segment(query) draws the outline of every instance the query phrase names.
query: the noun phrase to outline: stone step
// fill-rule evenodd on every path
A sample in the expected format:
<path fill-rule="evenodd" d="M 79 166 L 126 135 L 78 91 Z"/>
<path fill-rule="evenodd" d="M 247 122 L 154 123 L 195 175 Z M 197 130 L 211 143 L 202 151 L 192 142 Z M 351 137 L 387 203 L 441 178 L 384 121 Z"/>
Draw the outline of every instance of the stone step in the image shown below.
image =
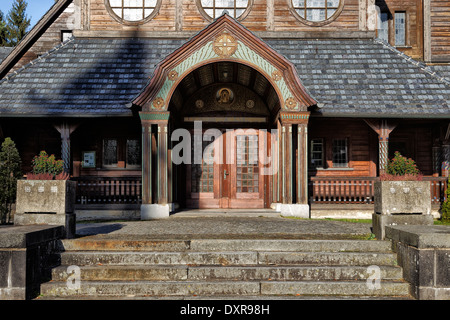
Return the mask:
<path fill-rule="evenodd" d="M 375 265 L 396 265 L 396 257 L 393 253 L 357 252 L 273 252 L 257 252 L 253 251 L 249 252 L 240 251 L 228 252 L 106 252 L 108 251 L 101 252 L 90 251 L 86 252 L 63 252 L 61 255 L 61 265 L 75 265 L 79 266 L 88 265 L 146 265 L 150 264 L 169 265 L 268 265 L 358 265 L 364 266 Z"/>
<path fill-rule="evenodd" d="M 292 239 L 288 240 L 284 239 L 268 240 L 234 239 L 230 240 L 220 239 L 169 240 L 147 240 L 143 239 L 129 240 L 107 239 L 73 239 L 62 241 L 62 251 L 166 251 L 164 252 L 191 251 L 279 251 L 286 252 L 290 251 L 313 252 L 391 252 L 391 245 L 390 241 L 346 240 L 298 240 Z"/>
<path fill-rule="evenodd" d="M 325 282 L 297 281 L 293 282 L 279 281 L 135 281 L 131 282 L 121 281 L 81 281 L 79 289 L 70 288 L 65 282 L 49 282 L 41 285 L 41 294 L 46 297 L 53 296 L 63 297 L 70 296 L 131 296 L 209 296 L 232 295 L 246 296 L 253 295 L 263 296 L 282 295 L 305 296 L 316 295 L 339 296 L 402 296 L 407 297 L 409 293 L 409 284 L 403 282 L 381 281 L 379 288 L 370 287 L 365 281 L 331 281 Z"/>
<path fill-rule="evenodd" d="M 348 266 L 236 266 L 186 266 L 182 265 L 176 266 L 172 265 L 168 266 L 146 266 L 143 265 L 139 266 L 84 266 L 80 268 L 80 281 L 131 281 L 154 280 L 235 280 L 243 281 L 256 280 L 299 281 L 347 280 L 365 280 L 374 273 L 366 267 Z M 379 270 L 379 274 L 382 280 L 402 280 L 402 268 L 393 266 L 381 266 Z M 60 266 L 52 270 L 52 279 L 55 281 L 66 281 L 72 273 L 68 271 L 67 266 Z"/>

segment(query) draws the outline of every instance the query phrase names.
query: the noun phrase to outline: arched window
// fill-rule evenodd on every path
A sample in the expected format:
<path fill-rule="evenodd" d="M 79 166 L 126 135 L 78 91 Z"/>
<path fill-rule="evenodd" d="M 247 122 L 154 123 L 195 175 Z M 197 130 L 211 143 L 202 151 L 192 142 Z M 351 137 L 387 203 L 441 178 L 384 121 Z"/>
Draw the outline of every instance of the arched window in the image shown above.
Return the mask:
<path fill-rule="evenodd" d="M 221 16 L 225 10 L 227 11 L 230 16 L 240 20 L 244 19 L 247 15 L 250 10 L 254 0 L 196 0 L 198 8 L 200 12 L 207 20 L 211 21 Z"/>
<path fill-rule="evenodd" d="M 147 22 L 153 18 L 158 12 L 161 5 L 161 0 L 105 0 L 106 7 L 113 18 L 122 23 L 129 24 L 141 24 Z"/>
<path fill-rule="evenodd" d="M 342 11 L 344 4 L 344 0 L 289 0 L 290 10 L 299 20 L 308 25 L 315 26 L 319 26 L 330 23 L 336 19 Z"/>

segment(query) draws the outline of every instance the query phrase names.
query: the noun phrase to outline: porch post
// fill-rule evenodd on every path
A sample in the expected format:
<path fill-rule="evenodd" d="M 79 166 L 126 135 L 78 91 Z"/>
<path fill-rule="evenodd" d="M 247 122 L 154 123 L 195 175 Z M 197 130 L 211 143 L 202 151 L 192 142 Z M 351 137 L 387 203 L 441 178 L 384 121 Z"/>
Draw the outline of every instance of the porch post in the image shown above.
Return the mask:
<path fill-rule="evenodd" d="M 308 128 L 307 124 L 298 124 L 297 131 L 297 148 L 298 152 L 297 165 L 297 203 L 302 204 L 308 204 L 308 153 L 307 155 L 308 147 Z"/>
<path fill-rule="evenodd" d="M 74 132 L 77 127 L 77 125 L 71 125 L 66 122 L 63 122 L 63 123 L 55 125 L 54 126 L 61 136 L 61 157 L 64 162 L 64 172 L 69 173 L 70 173 L 71 165 L 70 161 L 71 159 L 71 148 L 70 135 Z"/>
<path fill-rule="evenodd" d="M 152 204 L 152 127 L 150 123 L 143 122 L 142 125 L 142 204 Z"/>
<path fill-rule="evenodd" d="M 442 160 L 441 173 L 443 177 L 447 177 L 449 176 L 450 162 L 450 143 L 447 141 L 445 141 L 442 146 Z"/>
<path fill-rule="evenodd" d="M 294 216 L 306 218 L 310 216 L 308 201 L 307 158 L 307 126 L 309 118 L 309 112 L 283 112 L 279 114 L 282 127 L 282 141 L 281 145 L 282 151 L 281 167 L 282 169 L 281 173 L 283 177 L 283 188 L 281 210 L 281 215 L 286 216 Z M 293 144 L 294 138 L 296 134 L 297 144 Z M 297 157 L 294 156 L 296 150 Z"/>
<path fill-rule="evenodd" d="M 140 114 L 142 125 L 142 141 L 143 145 L 142 152 L 142 191 L 141 220 L 149 220 L 165 218 L 169 217 L 170 211 L 168 200 L 168 126 L 169 112 L 141 112 Z M 152 143 L 153 135 L 157 135 L 156 151 L 152 147 Z M 156 179 L 155 190 L 152 189 L 153 179 Z M 157 126 L 157 131 L 153 133 L 152 125 Z M 152 159 L 154 152 L 155 151 L 156 159 Z"/>
<path fill-rule="evenodd" d="M 389 137 L 391 133 L 396 127 L 398 123 L 390 123 L 386 120 L 364 120 L 378 135 L 379 141 L 379 175 L 385 172 L 388 163 L 389 149 Z"/>
<path fill-rule="evenodd" d="M 158 124 L 158 176 L 157 174 L 158 182 L 158 204 L 163 205 L 168 205 L 168 122 L 166 121 Z"/>

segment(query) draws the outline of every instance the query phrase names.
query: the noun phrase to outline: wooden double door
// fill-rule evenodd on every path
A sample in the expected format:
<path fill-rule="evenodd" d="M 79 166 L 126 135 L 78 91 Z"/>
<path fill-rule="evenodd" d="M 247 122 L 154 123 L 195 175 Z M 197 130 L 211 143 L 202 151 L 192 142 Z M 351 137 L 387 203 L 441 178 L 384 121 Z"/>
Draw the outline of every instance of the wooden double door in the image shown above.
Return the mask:
<path fill-rule="evenodd" d="M 204 135 L 202 141 L 192 141 L 192 164 L 187 166 L 186 188 L 187 196 L 186 204 L 188 208 L 198 208 L 202 209 L 217 208 L 239 208 L 243 209 L 250 208 L 265 208 L 269 206 L 267 196 L 269 192 L 265 189 L 269 184 L 270 177 L 264 173 L 264 161 L 260 161 L 266 152 L 270 152 L 270 136 L 263 130 L 251 129 L 243 130 L 223 130 L 219 139 Z M 194 158 L 195 148 L 202 151 L 202 161 L 195 163 Z"/>

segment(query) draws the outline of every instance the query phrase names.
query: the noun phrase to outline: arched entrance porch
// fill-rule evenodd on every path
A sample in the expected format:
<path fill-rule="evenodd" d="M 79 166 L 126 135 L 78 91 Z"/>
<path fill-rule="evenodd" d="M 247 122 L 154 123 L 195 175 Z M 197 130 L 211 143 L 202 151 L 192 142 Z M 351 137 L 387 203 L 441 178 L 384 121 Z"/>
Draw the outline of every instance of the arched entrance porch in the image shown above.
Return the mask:
<path fill-rule="evenodd" d="M 189 207 L 268 207 L 278 204 L 282 214 L 301 215 L 309 214 L 307 195 L 307 127 L 309 116 L 308 107 L 317 104 L 307 93 L 297 76 L 291 63 L 273 50 L 234 20 L 225 14 L 159 64 L 150 83 L 134 103 L 142 108 L 140 114 L 143 132 L 143 204 L 141 208 L 141 219 L 166 218 L 176 204 Z M 202 156 L 196 158 L 196 146 L 204 156 L 210 145 L 215 147 L 212 156 L 216 161 L 211 165 L 205 162 Z M 266 167 L 261 160 L 265 157 L 271 158 L 270 168 L 262 174 Z M 183 141 L 187 147 L 183 150 L 172 141 Z M 180 156 L 186 160 L 183 164 L 173 164 Z M 258 154 L 257 164 L 251 163 L 251 156 Z M 208 136 L 213 128 L 216 143 Z M 190 138 L 181 139 L 180 131 Z M 242 132 L 236 129 L 247 129 Z M 174 132 L 178 140 L 173 137 Z"/>

